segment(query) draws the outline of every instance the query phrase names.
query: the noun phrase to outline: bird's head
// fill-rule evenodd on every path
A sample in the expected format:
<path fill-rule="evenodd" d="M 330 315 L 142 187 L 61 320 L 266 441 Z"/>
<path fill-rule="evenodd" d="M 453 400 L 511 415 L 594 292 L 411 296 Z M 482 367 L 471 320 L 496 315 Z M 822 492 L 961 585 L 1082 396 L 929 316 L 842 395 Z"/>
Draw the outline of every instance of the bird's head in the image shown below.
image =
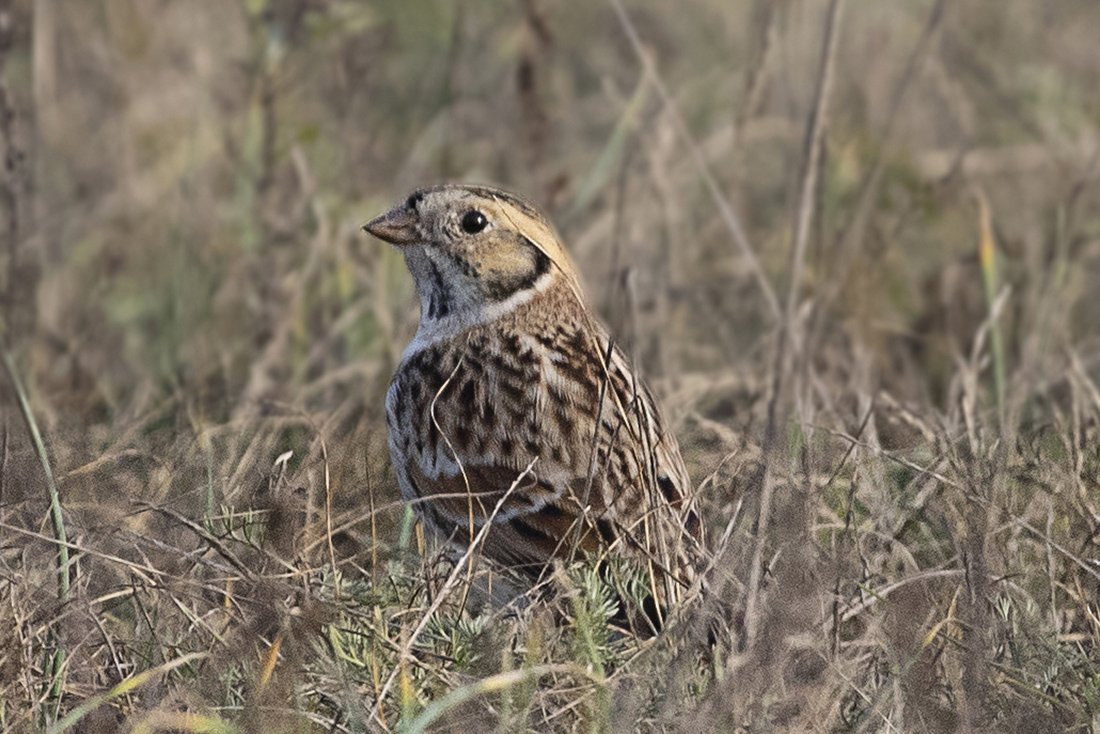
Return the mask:
<path fill-rule="evenodd" d="M 480 320 L 478 314 L 503 312 L 562 280 L 577 291 L 576 273 L 552 226 L 536 208 L 516 195 L 485 186 L 448 184 L 415 190 L 403 202 L 364 225 L 365 231 L 400 248 L 415 280 L 421 303 L 421 322 L 462 317 Z"/>

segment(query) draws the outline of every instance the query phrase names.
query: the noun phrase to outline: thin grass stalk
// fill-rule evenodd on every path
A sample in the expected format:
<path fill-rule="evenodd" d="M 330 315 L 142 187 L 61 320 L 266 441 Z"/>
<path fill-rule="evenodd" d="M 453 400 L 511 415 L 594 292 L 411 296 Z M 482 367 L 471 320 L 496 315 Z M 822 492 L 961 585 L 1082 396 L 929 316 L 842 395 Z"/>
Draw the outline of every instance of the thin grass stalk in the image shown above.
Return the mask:
<path fill-rule="evenodd" d="M 916 44 L 908 57 L 904 68 L 891 94 L 884 123 L 875 136 L 879 143 L 860 185 L 855 206 L 851 208 L 851 217 L 838 234 L 835 241 L 836 251 L 834 273 L 843 273 L 853 264 L 856 246 L 862 239 L 880 190 L 879 185 L 886 169 L 887 160 L 884 151 L 891 149 L 896 125 L 900 118 L 904 103 L 929 58 L 936 49 L 935 39 L 942 26 L 947 7 L 947 0 L 937 0 L 930 12 Z M 841 277 L 834 277 L 822 300 L 829 303 L 842 296 L 846 280 Z"/>
<path fill-rule="evenodd" d="M 1001 327 L 995 306 L 998 296 L 998 267 L 995 238 L 993 232 L 990 207 L 984 192 L 978 190 L 980 236 L 979 241 L 979 258 L 982 274 L 986 304 L 990 317 L 990 344 L 992 353 L 994 385 L 999 425 L 1003 427 L 1005 422 L 1005 402 L 1006 376 L 1005 357 Z"/>
<path fill-rule="evenodd" d="M 69 569 L 68 542 L 68 535 L 65 531 L 65 516 L 62 510 L 62 496 L 57 490 L 57 483 L 54 479 L 54 472 L 50 463 L 50 455 L 46 451 L 46 445 L 33 414 L 17 369 L 9 351 L 3 348 L 3 365 L 19 403 L 19 409 L 34 444 L 34 450 L 42 464 L 42 472 L 46 477 L 46 488 L 50 494 L 50 521 L 53 527 L 57 548 L 57 597 L 63 601 L 68 601 L 70 588 L 72 590 L 72 573 Z"/>
<path fill-rule="evenodd" d="M 368 718 L 381 722 L 381 713 L 385 699 L 392 688 L 399 675 L 404 676 L 407 662 L 415 644 L 442 603 L 457 583 L 467 564 L 472 562 L 472 557 L 491 529 L 497 515 L 511 495 L 520 484 L 532 471 L 538 459 L 532 460 L 498 501 L 480 529 L 469 545 L 465 552 L 461 555 L 429 607 L 409 636 L 403 641 L 398 660 L 398 665 L 390 672 L 375 701 Z M 404 694 L 400 697 L 402 702 L 408 701 Z"/>
<path fill-rule="evenodd" d="M 806 134 L 799 201 L 795 216 L 790 281 L 774 366 L 774 381 L 769 405 L 765 439 L 766 467 L 762 486 L 755 543 L 750 568 L 750 575 L 745 603 L 745 620 L 744 649 L 751 648 L 758 633 L 758 608 L 764 565 L 764 555 L 777 480 L 774 466 L 781 445 L 779 441 L 780 427 L 786 423 L 788 408 L 784 390 L 790 391 L 788 376 L 793 374 L 793 353 L 800 350 L 795 342 L 795 315 L 806 249 L 815 211 L 817 185 L 831 89 L 839 25 L 843 8 L 843 0 L 832 0 L 826 18 L 820 70 L 817 82 L 814 102 Z"/>
<path fill-rule="evenodd" d="M 63 603 L 69 600 L 71 593 L 71 571 L 67 535 L 60 496 L 47 451 L 13 358 L 9 350 L 2 348 L 2 361 L 17 398 L 21 413 L 41 464 L 48 488 L 52 528 L 57 547 L 57 573 L 58 597 Z M 54 699 L 59 701 L 63 685 L 61 676 L 65 660 L 65 652 L 58 639 L 57 649 L 53 652 L 50 665 L 53 683 L 51 687 L 51 694 Z"/>
<path fill-rule="evenodd" d="M 803 168 L 798 207 L 795 224 L 789 287 L 785 313 L 788 331 L 796 310 L 805 258 L 805 254 L 817 203 L 816 195 L 824 137 L 828 122 L 828 105 L 833 84 L 837 39 L 843 8 L 843 0 L 832 0 L 826 21 L 820 72 L 816 89 L 813 109 L 807 130 L 804 149 Z"/>
<path fill-rule="evenodd" d="M 784 394 L 789 374 L 793 374 L 792 354 L 799 350 L 796 342 L 795 319 L 807 246 L 817 203 L 816 192 L 828 113 L 828 105 L 832 84 L 838 28 L 843 8 L 843 0 L 832 0 L 825 23 L 820 69 L 815 90 L 815 98 L 807 128 L 804 147 L 798 205 L 795 211 L 788 292 L 776 353 L 774 382 L 765 438 L 765 449 L 770 452 L 779 433 L 780 424 L 785 423 L 787 408 Z"/>
<path fill-rule="evenodd" d="M 843 8 L 843 0 L 831 0 L 825 23 L 820 69 L 815 89 L 815 98 L 808 123 L 804 145 L 798 204 L 795 212 L 788 292 L 777 349 L 772 400 L 770 405 L 765 439 L 766 449 L 770 451 L 787 416 L 784 388 L 789 391 L 788 378 L 794 371 L 793 355 L 801 351 L 795 321 L 807 246 L 816 210 L 818 180 L 828 116 L 828 103 L 832 86 L 836 41 Z"/>
<path fill-rule="evenodd" d="M 649 53 L 646 49 L 632 20 L 620 0 L 609 0 L 631 46 L 642 65 L 644 74 L 649 77 L 662 103 L 668 112 L 676 130 L 690 154 L 708 191 L 718 209 L 722 219 L 733 238 L 756 281 L 773 317 L 780 321 L 782 314 L 781 305 L 739 219 L 722 192 L 698 144 L 692 135 L 672 96 L 661 78 Z"/>

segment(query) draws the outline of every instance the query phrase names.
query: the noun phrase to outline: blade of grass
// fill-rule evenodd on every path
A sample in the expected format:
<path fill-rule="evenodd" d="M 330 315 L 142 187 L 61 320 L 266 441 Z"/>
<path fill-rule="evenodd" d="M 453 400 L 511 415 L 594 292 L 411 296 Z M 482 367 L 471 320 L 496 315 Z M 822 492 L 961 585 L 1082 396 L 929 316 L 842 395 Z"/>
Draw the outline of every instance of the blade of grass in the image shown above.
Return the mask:
<path fill-rule="evenodd" d="M 148 715 L 132 729 L 132 734 L 152 734 L 163 731 L 175 731 L 188 732 L 192 734 L 238 734 L 241 730 L 217 717 L 197 714 L 188 712 L 168 711 L 157 711 Z"/>
<path fill-rule="evenodd" d="M 422 734 L 441 716 L 447 711 L 477 696 L 498 692 L 553 674 L 570 674 L 587 679 L 594 684 L 601 686 L 605 683 L 603 679 L 573 664 L 549 664 L 495 674 L 471 684 L 453 689 L 446 695 L 430 703 L 406 726 L 400 728 L 401 734 Z"/>
<path fill-rule="evenodd" d="M 2 355 L 4 366 L 17 397 L 21 414 L 25 422 L 36 452 L 41 463 L 49 494 L 51 520 L 58 549 L 58 583 L 59 597 L 63 602 L 69 598 L 71 585 L 67 536 L 60 497 L 44 442 L 31 408 L 12 356 L 7 349 L 3 349 Z"/>
<path fill-rule="evenodd" d="M 571 211 L 575 213 L 587 206 L 611 176 L 617 162 L 620 158 L 627 141 L 637 127 L 641 112 L 649 96 L 649 76 L 643 74 L 640 79 L 634 92 L 624 109 L 610 137 L 587 175 L 580 186 L 572 204 Z"/>
<path fill-rule="evenodd" d="M 63 718 L 47 729 L 47 734 L 59 734 L 74 726 L 91 712 L 104 704 L 133 692 L 150 681 L 179 667 L 206 657 L 206 652 L 196 652 L 187 654 L 156 667 L 134 675 L 122 681 L 104 693 L 90 697 L 75 707 Z M 187 731 L 233 731 L 225 725 L 222 729 L 210 728 L 186 728 Z M 174 728 L 185 728 L 176 724 Z M 133 731 L 138 732 L 138 726 Z"/>
<path fill-rule="evenodd" d="M 1005 416 L 1005 358 L 1002 333 L 994 308 L 998 293 L 998 267 L 995 238 L 993 232 L 990 206 L 983 190 L 977 188 L 977 195 L 979 207 L 979 257 L 983 280 L 986 304 L 990 314 L 990 341 L 993 359 L 994 383 L 999 423 L 1003 427 Z"/>
<path fill-rule="evenodd" d="M 17 398 L 21 413 L 41 464 L 48 488 L 51 520 L 57 551 L 57 573 L 58 597 L 63 603 L 69 600 L 71 592 L 71 570 L 67 535 L 60 496 L 43 438 L 37 424 L 14 360 L 9 350 L 2 348 L 2 361 Z M 56 635 L 52 635 L 57 643 L 49 666 L 51 671 L 51 698 L 59 704 L 63 686 L 65 651 Z"/>

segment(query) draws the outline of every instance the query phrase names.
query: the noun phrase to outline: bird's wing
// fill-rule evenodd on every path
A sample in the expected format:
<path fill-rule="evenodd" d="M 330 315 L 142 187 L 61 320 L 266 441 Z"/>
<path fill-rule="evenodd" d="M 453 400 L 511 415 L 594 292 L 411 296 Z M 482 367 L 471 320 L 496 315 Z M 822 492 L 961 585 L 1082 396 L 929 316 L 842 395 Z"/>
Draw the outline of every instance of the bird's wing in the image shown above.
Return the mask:
<path fill-rule="evenodd" d="M 577 552 L 595 554 L 614 540 L 612 528 L 606 521 L 583 509 L 573 496 L 538 476 L 537 461 L 530 471 L 496 465 L 473 464 L 461 467 L 459 474 L 429 478 L 425 476 L 415 461 L 407 464 L 408 475 L 434 524 L 456 544 L 467 545 L 490 518 L 493 524 L 486 536 L 483 548 L 487 555 L 510 567 L 527 568 L 537 573 L 553 558 L 567 559 Z"/>

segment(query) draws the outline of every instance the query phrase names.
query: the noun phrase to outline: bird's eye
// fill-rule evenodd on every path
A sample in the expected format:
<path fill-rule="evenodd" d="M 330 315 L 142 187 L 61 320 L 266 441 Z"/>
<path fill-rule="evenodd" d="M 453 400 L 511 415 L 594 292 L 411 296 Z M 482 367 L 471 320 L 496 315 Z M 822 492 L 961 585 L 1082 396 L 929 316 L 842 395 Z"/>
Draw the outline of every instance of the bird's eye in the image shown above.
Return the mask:
<path fill-rule="evenodd" d="M 488 223 L 488 221 L 484 214 L 476 210 L 471 210 L 465 213 L 461 221 L 461 226 L 464 232 L 471 234 L 475 234 L 484 230 Z"/>

